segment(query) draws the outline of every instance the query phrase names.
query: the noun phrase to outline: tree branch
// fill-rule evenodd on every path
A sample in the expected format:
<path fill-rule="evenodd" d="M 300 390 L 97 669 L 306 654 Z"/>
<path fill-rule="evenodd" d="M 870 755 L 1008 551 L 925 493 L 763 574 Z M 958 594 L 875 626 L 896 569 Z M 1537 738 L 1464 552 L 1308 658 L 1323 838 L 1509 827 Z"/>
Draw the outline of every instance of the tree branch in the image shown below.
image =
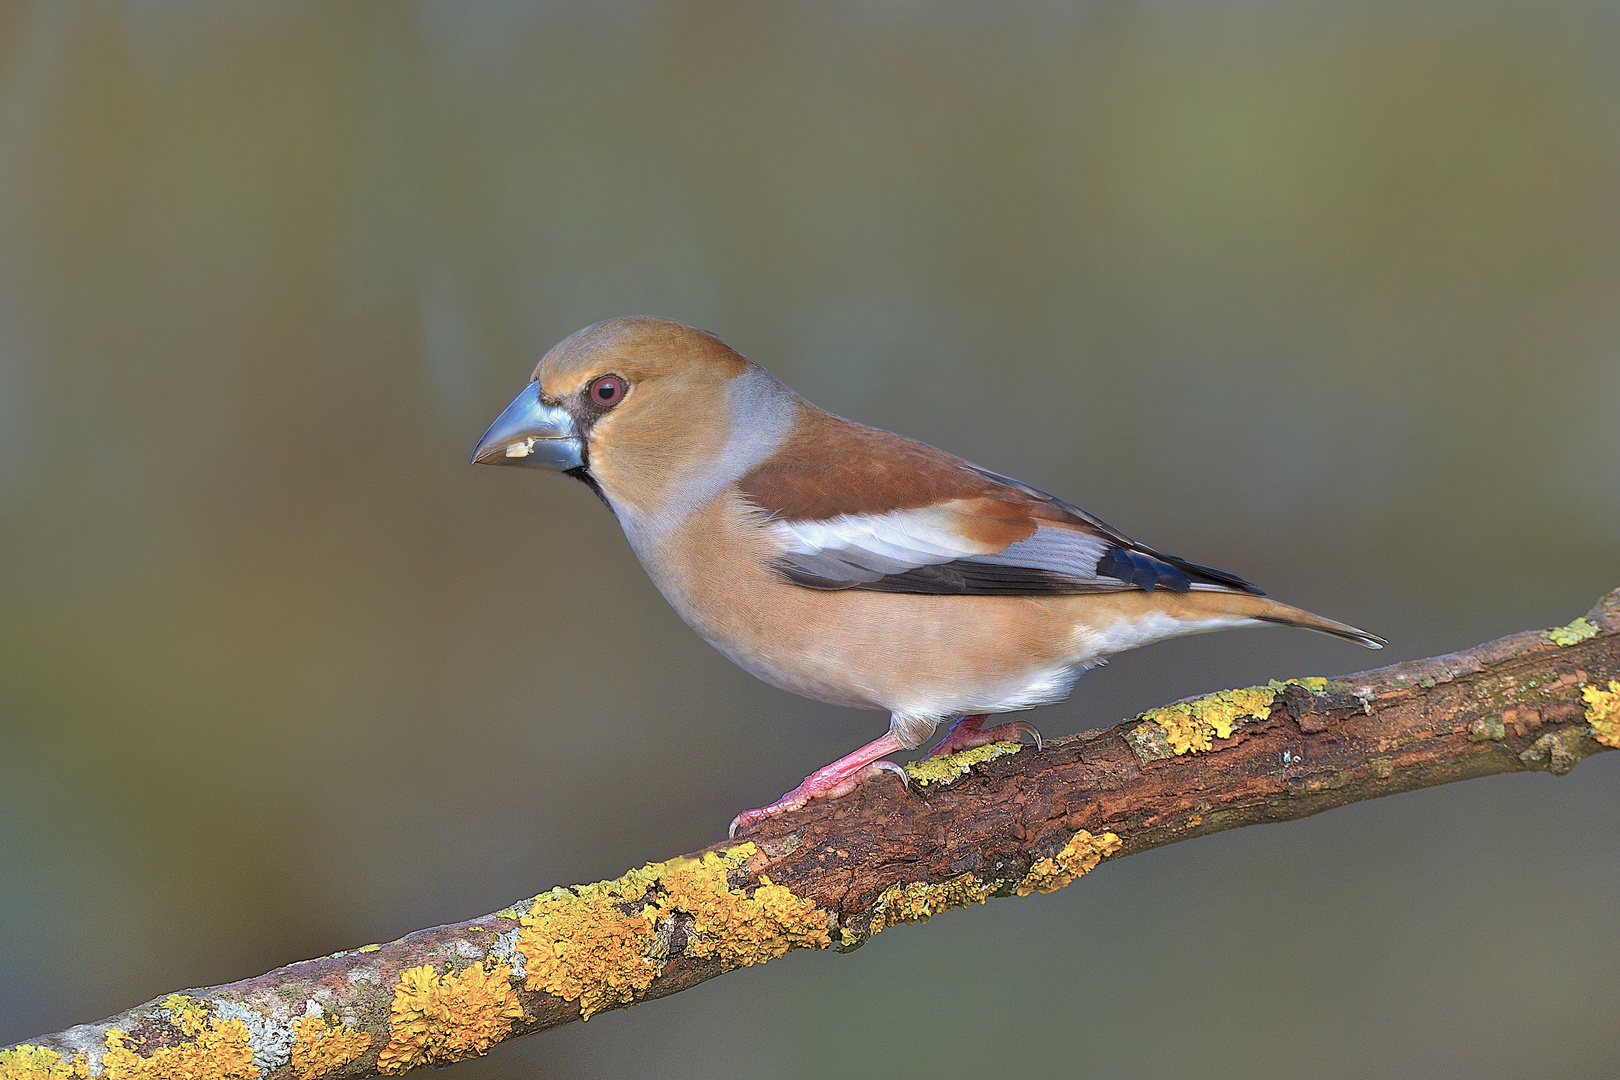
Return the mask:
<path fill-rule="evenodd" d="M 475 1056 L 504 1039 L 682 990 L 724 972 L 804 947 L 856 947 L 883 928 L 969 903 L 1063 887 L 1099 861 L 1238 826 L 1302 817 L 1351 802 L 1490 774 L 1538 770 L 1564 774 L 1584 757 L 1620 743 L 1620 644 L 1619 588 L 1569 627 L 1517 634 L 1470 650 L 1335 679 L 1292 680 L 1165 706 L 1130 721 L 1053 743 L 1041 752 L 1000 744 L 915 767 L 910 792 L 882 781 L 762 825 L 742 840 L 632 871 L 616 881 L 553 891 L 480 919 L 420 931 L 394 942 L 287 966 L 259 977 L 177 995 L 0 1052 L 0 1080 L 187 1076 L 205 1080 L 365 1077 Z"/>

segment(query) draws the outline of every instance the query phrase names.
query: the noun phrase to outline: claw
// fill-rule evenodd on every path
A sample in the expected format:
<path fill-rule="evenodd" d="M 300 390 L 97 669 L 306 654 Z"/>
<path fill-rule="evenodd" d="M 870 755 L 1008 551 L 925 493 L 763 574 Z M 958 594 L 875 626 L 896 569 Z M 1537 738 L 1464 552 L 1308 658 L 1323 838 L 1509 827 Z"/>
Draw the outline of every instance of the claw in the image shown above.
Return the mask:
<path fill-rule="evenodd" d="M 910 784 L 909 775 L 904 767 L 894 762 L 886 760 L 878 760 L 871 763 L 867 766 L 868 772 L 885 772 L 894 774 L 901 780 L 903 787 L 909 789 Z"/>
<path fill-rule="evenodd" d="M 1016 720 L 1000 726 L 1016 728 L 1021 733 L 1026 733 L 1031 736 L 1038 751 L 1043 750 L 1043 740 L 1040 733 L 1033 724 L 1022 720 Z"/>

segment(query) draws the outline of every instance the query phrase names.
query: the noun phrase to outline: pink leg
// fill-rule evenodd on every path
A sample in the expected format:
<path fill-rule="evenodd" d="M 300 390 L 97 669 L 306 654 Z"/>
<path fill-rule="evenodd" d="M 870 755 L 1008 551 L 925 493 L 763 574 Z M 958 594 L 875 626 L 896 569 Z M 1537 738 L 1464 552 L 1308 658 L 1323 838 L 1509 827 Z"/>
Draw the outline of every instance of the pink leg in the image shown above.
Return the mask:
<path fill-rule="evenodd" d="M 1036 728 L 1026 721 L 1016 720 L 986 729 L 981 727 L 988 717 L 987 713 L 962 716 L 954 725 L 942 741 L 930 750 L 924 759 L 982 746 L 999 741 L 1019 742 L 1021 733 L 1029 733 L 1033 738 L 1037 749 L 1042 748 L 1042 739 Z"/>
<path fill-rule="evenodd" d="M 767 818 L 802 808 L 812 800 L 841 797 L 852 791 L 862 779 L 880 772 L 893 772 L 908 784 L 904 769 L 895 763 L 876 759 L 904 748 L 897 737 L 889 733 L 812 774 L 795 789 L 767 807 L 745 811 L 733 818 L 728 834 L 733 837 Z"/>

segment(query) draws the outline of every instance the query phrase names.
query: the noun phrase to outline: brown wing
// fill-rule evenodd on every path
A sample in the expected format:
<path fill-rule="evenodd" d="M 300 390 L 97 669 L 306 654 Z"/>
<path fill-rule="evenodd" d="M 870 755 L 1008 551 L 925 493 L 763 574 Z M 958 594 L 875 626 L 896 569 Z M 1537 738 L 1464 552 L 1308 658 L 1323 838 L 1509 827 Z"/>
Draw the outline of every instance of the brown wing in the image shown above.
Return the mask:
<path fill-rule="evenodd" d="M 919 442 L 807 408 L 792 437 L 773 458 L 740 480 L 741 492 L 769 515 L 786 549 L 778 568 L 786 578 L 806 587 L 939 594 L 1033 595 L 1166 588 L 1184 592 L 1193 587 L 1259 592 L 1240 578 L 1147 549 L 1074 505 Z"/>

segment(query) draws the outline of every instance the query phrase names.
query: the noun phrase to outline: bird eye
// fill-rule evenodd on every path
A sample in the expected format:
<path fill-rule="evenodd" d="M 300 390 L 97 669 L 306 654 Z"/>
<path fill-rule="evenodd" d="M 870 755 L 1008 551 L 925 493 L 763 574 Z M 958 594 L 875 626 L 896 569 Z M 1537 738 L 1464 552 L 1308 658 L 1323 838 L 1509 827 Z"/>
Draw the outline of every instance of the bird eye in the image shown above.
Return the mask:
<path fill-rule="evenodd" d="M 611 407 L 623 399 L 627 390 L 627 385 L 623 379 L 616 375 L 606 375 L 591 383 L 588 393 L 592 403 L 600 407 Z"/>

